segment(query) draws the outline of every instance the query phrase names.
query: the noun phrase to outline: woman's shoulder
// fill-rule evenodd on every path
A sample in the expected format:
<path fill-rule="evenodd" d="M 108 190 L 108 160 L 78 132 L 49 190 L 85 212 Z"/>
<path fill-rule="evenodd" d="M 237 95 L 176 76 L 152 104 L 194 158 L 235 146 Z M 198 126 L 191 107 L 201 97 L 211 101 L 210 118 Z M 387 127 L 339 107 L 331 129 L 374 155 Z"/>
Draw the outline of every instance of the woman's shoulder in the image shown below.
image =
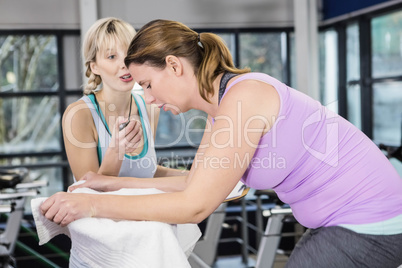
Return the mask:
<path fill-rule="evenodd" d="M 63 114 L 63 120 L 64 122 L 67 118 L 68 119 L 72 121 L 86 121 L 90 119 L 92 120 L 92 114 L 86 102 L 82 98 L 68 105 L 64 113 Z"/>
<path fill-rule="evenodd" d="M 241 106 L 242 113 L 249 114 L 250 116 L 257 115 L 261 115 L 270 118 L 273 116 L 277 116 L 280 108 L 280 96 L 274 85 L 271 84 L 269 80 L 265 80 L 256 79 L 245 74 L 246 75 L 242 80 L 240 75 L 240 80 L 229 83 L 227 92 L 221 102 L 220 109 L 227 110 L 231 110 L 233 106 L 233 103 L 237 103 L 237 107 Z"/>
<path fill-rule="evenodd" d="M 72 141 L 87 142 L 97 141 L 97 131 L 94 120 L 92 116 L 91 110 L 85 101 L 82 98 L 78 100 L 68 105 L 68 106 L 63 114 L 62 123 L 62 128 L 65 139 L 66 144 Z"/>
<path fill-rule="evenodd" d="M 228 86 L 227 95 L 235 95 L 238 97 L 245 97 L 251 99 L 267 98 L 271 96 L 277 94 L 275 86 L 269 80 L 265 80 L 259 79 L 254 76 L 250 76 L 249 74 L 245 74 L 235 78 L 229 82 Z M 252 74 L 254 73 L 249 73 Z"/>

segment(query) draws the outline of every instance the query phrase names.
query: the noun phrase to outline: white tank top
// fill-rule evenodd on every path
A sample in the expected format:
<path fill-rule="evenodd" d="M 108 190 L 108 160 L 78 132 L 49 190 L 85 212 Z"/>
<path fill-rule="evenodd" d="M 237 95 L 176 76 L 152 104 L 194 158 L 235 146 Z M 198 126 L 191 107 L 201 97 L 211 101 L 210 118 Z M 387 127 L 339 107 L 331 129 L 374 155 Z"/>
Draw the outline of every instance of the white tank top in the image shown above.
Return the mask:
<path fill-rule="evenodd" d="M 122 164 L 119 174 L 119 177 L 153 178 L 157 167 L 157 162 L 153 138 L 152 132 L 146 108 L 145 103 L 142 97 L 136 94 L 132 94 L 138 109 L 143 130 L 144 146 L 142 152 L 138 155 L 135 156 L 125 155 Z M 85 101 L 91 112 L 98 134 L 98 143 L 97 147 L 99 163 L 100 165 L 111 140 L 111 134 L 103 114 L 99 107 L 93 94 L 84 96 L 81 99 Z"/>

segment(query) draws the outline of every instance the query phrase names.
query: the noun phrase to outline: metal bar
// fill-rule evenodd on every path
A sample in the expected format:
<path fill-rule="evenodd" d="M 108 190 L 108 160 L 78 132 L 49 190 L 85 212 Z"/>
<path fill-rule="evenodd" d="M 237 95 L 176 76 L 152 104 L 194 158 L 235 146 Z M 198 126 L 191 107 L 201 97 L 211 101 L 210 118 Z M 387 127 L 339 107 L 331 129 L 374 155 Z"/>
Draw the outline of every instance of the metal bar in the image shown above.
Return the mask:
<path fill-rule="evenodd" d="M 38 192 L 35 190 L 30 190 L 28 191 L 23 192 L 7 193 L 1 193 L 0 196 L 0 200 L 12 199 L 16 199 L 18 198 L 32 196 L 37 196 Z"/>
<path fill-rule="evenodd" d="M 21 183 L 17 184 L 15 188 L 18 189 L 22 189 L 35 188 L 44 187 L 48 185 L 48 181 L 44 180 L 36 180 L 36 181 Z"/>
<path fill-rule="evenodd" d="M 16 246 L 20 249 L 33 256 L 37 257 L 37 258 L 41 263 L 42 264 L 46 266 L 44 267 L 59 268 L 61 267 L 45 257 L 26 245 L 19 241 L 17 241 L 16 244 Z"/>
<path fill-rule="evenodd" d="M 243 243 L 242 244 L 242 255 L 243 263 L 247 265 L 248 263 L 248 252 L 247 247 L 249 243 L 248 232 L 247 224 L 248 222 L 248 218 L 246 204 L 246 199 L 244 198 L 242 198 L 241 203 L 242 208 L 241 213 L 242 220 L 241 225 L 241 231 Z"/>
<path fill-rule="evenodd" d="M 347 119 L 347 86 L 346 88 L 347 80 L 347 68 L 346 59 L 347 55 L 346 50 L 346 26 L 343 24 L 336 27 L 336 31 L 338 36 L 338 114 Z"/>

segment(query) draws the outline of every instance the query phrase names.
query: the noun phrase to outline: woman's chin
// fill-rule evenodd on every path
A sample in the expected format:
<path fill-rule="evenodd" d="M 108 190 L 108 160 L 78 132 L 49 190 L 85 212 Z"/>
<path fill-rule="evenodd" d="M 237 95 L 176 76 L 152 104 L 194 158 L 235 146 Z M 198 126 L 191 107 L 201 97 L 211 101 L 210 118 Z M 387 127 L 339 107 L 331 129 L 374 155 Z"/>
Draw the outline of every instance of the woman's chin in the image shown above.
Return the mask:
<path fill-rule="evenodd" d="M 173 115 L 177 115 L 181 114 L 181 112 L 176 110 L 170 110 L 169 108 L 169 110 Z"/>
<path fill-rule="evenodd" d="M 163 109 L 165 110 L 163 111 L 170 111 L 173 115 L 177 115 L 183 113 L 183 111 L 182 111 L 177 107 L 172 107 L 168 105 L 164 105 Z"/>

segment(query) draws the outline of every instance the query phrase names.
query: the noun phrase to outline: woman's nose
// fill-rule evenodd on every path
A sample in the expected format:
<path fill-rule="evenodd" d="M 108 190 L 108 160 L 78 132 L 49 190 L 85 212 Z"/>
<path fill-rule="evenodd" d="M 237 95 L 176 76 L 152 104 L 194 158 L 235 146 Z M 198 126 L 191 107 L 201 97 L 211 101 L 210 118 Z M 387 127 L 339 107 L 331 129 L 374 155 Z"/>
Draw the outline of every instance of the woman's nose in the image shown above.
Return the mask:
<path fill-rule="evenodd" d="M 155 98 L 148 92 L 146 91 L 148 90 L 144 90 L 145 102 L 148 104 L 153 104 L 151 103 L 155 102 Z"/>
<path fill-rule="evenodd" d="M 126 55 L 124 54 L 122 54 L 118 56 L 120 62 L 118 63 L 120 64 L 122 69 L 128 69 L 125 64 L 124 60 Z"/>
<path fill-rule="evenodd" d="M 124 62 L 124 58 L 120 63 L 121 65 L 122 70 L 123 69 L 127 69 L 127 68 Z"/>

